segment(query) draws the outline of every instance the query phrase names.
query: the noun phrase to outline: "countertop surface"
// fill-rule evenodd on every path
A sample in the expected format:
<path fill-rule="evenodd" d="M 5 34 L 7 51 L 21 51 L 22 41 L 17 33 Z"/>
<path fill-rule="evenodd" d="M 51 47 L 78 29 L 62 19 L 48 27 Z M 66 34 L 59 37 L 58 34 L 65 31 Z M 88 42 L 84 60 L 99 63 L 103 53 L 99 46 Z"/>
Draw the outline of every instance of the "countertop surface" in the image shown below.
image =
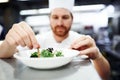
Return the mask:
<path fill-rule="evenodd" d="M 93 65 L 89 59 L 85 60 L 76 59 L 74 60 L 68 64 L 64 66 L 58 68 L 52 69 L 37 69 L 31 68 L 25 65 L 20 61 L 14 58 L 10 58 L 12 59 L 0 59 L 0 80 L 101 80 Z"/>

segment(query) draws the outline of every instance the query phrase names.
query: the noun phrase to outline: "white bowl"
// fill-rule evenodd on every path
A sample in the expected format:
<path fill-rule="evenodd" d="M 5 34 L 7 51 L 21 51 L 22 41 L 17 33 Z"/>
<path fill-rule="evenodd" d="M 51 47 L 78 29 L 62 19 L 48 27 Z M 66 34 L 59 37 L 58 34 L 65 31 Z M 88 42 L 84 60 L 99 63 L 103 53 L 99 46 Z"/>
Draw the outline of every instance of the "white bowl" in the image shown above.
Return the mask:
<path fill-rule="evenodd" d="M 27 50 L 18 52 L 20 53 L 16 53 L 15 52 L 14 57 L 18 59 L 26 65 L 33 68 L 44 69 L 50 69 L 60 67 L 67 64 L 71 62 L 73 58 L 79 54 L 79 51 L 75 50 L 67 49 L 61 49 L 56 51 L 62 51 L 62 54 L 65 56 L 60 57 L 56 57 L 42 58 L 32 58 L 30 57 L 31 53 L 36 52 L 34 51 L 38 51 L 34 49 L 32 50 Z"/>

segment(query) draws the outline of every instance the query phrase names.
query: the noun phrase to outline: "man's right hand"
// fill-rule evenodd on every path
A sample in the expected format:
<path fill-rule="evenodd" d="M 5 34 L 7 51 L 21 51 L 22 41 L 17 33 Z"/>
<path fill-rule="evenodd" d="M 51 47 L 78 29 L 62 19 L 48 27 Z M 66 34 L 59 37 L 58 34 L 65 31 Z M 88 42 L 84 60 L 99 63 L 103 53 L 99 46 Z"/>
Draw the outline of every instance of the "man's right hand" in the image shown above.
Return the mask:
<path fill-rule="evenodd" d="M 5 38 L 5 42 L 6 41 L 8 45 L 12 46 L 16 46 L 20 45 L 24 47 L 26 46 L 30 48 L 30 49 L 35 48 L 39 48 L 40 46 L 37 41 L 35 37 L 35 35 L 32 29 L 31 28 L 26 22 L 23 21 L 19 23 L 13 25 L 12 27 L 8 32 Z"/>

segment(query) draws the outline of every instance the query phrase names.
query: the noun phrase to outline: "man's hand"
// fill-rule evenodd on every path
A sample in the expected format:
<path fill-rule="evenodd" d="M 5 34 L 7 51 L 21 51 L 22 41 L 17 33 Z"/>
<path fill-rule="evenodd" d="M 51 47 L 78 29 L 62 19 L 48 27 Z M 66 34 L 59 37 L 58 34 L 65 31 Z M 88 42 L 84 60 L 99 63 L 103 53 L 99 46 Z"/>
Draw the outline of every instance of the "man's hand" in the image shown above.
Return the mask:
<path fill-rule="evenodd" d="M 86 35 L 88 36 L 82 35 L 81 37 L 73 42 L 71 46 L 72 49 L 75 49 L 80 51 L 80 55 L 87 55 L 89 58 L 95 60 L 93 59 L 99 58 L 101 54 L 100 54 L 99 50 L 96 46 L 94 39 L 93 40 L 90 36 Z"/>
<path fill-rule="evenodd" d="M 89 36 L 82 35 L 81 37 L 72 43 L 71 48 L 71 49 L 75 49 L 80 51 L 80 55 L 87 55 L 91 60 L 92 58 L 92 60 L 97 71 L 102 79 L 103 80 L 108 80 L 109 79 L 110 71 L 110 67 L 109 63 L 102 55 L 96 45 L 94 39 L 93 39 Z"/>
<path fill-rule="evenodd" d="M 30 49 L 35 48 L 39 48 L 40 46 L 37 41 L 35 37 L 35 35 L 33 31 L 30 26 L 26 23 L 22 21 L 23 22 L 17 23 L 19 24 L 14 24 L 7 34 L 5 38 L 5 43 L 6 41 L 8 45 L 12 46 L 16 46 L 20 45 L 24 47 L 25 46 L 29 47 Z"/>

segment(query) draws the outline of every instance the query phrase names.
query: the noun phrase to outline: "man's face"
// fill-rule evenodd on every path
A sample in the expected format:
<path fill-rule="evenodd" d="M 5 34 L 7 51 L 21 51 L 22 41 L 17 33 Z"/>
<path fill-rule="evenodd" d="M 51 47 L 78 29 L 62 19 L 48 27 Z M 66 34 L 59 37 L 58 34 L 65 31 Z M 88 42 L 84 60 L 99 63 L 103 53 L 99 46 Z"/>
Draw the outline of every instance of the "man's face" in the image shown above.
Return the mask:
<path fill-rule="evenodd" d="M 53 33 L 57 36 L 62 37 L 67 35 L 71 27 L 72 23 L 73 20 L 71 15 L 69 11 L 63 8 L 58 8 L 54 9 L 51 13 L 50 18 L 50 23 Z"/>

